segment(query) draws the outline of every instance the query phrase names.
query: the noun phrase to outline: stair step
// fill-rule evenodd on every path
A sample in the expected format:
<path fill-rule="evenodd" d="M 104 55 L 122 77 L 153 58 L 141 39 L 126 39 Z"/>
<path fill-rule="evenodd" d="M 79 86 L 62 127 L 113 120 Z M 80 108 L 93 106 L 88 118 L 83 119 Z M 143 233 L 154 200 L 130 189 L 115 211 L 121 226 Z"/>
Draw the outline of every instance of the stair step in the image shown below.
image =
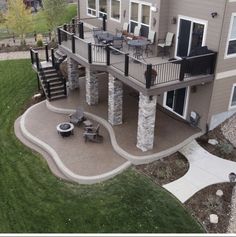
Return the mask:
<path fill-rule="evenodd" d="M 59 96 L 54 96 L 50 98 L 50 101 L 60 99 L 66 98 L 68 96 L 64 95 L 57 95 Z"/>
<path fill-rule="evenodd" d="M 64 91 L 64 85 L 60 85 L 62 86 L 56 86 L 54 87 L 55 86 L 52 87 L 51 85 L 50 90 L 51 92 L 60 91 Z M 46 90 L 47 92 L 47 89 Z"/>

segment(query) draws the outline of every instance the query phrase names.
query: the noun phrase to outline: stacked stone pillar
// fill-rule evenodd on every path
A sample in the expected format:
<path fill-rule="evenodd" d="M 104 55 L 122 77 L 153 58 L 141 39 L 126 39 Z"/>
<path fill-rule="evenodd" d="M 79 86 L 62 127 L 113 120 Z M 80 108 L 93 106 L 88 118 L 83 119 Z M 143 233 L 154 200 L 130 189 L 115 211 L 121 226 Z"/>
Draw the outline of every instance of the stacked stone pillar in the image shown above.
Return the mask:
<path fill-rule="evenodd" d="M 123 83 L 114 77 L 110 74 L 109 75 L 109 81 L 108 104 L 108 121 L 113 125 L 118 125 L 122 124 L 123 112 Z"/>
<path fill-rule="evenodd" d="M 138 121 L 137 142 L 137 147 L 143 151 L 144 152 L 153 149 L 154 137 L 155 124 L 156 114 L 157 96 L 153 96 L 149 97 L 144 95 L 140 92 L 139 101 L 139 108 Z"/>
<path fill-rule="evenodd" d="M 68 82 L 70 90 L 75 90 L 73 89 L 79 88 L 79 70 L 78 65 L 80 64 L 71 58 L 69 58 L 67 59 L 68 75 Z"/>
<path fill-rule="evenodd" d="M 98 104 L 99 99 L 98 84 L 98 80 L 95 74 L 88 68 L 86 68 L 86 101 L 88 104 L 89 105 L 94 105 Z"/>

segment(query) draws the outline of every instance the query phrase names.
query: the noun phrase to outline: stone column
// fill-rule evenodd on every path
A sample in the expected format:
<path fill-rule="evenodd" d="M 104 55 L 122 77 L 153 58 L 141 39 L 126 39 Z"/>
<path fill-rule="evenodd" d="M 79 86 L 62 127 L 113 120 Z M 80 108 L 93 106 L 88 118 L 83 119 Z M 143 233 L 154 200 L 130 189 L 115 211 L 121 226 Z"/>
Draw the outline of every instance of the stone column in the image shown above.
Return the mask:
<path fill-rule="evenodd" d="M 69 58 L 67 59 L 68 75 L 68 81 L 69 87 L 72 91 L 73 90 L 77 88 L 79 88 L 79 70 L 78 65 L 80 64 L 71 58 Z"/>
<path fill-rule="evenodd" d="M 88 104 L 89 105 L 94 105 L 98 104 L 99 97 L 98 88 L 98 80 L 95 74 L 91 72 L 89 68 L 86 68 L 86 101 Z"/>
<path fill-rule="evenodd" d="M 123 110 L 122 112 L 123 102 L 123 83 L 114 77 L 110 74 L 109 75 L 109 83 L 108 102 L 108 121 L 113 125 L 118 125 L 122 124 L 122 118 Z"/>
<path fill-rule="evenodd" d="M 157 96 L 153 96 L 151 97 L 143 95 L 140 91 L 139 104 L 138 124 L 137 139 L 137 147 L 143 151 L 143 152 L 154 149 L 153 148 L 154 138 L 155 120 L 156 114 Z"/>

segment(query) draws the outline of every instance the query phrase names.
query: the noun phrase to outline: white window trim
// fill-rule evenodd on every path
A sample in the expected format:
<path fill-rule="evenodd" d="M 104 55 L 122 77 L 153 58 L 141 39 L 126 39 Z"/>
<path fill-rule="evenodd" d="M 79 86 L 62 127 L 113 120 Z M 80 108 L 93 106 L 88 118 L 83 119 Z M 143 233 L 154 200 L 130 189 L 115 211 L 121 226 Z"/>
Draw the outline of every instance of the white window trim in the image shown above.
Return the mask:
<path fill-rule="evenodd" d="M 120 15 L 119 20 L 115 18 L 112 17 L 112 0 L 110 0 L 110 19 L 112 20 L 120 23 L 121 21 L 121 0 L 115 0 L 120 2 L 120 13 L 119 11 Z"/>
<path fill-rule="evenodd" d="M 228 34 L 226 46 L 225 52 L 225 56 L 224 59 L 234 58 L 236 57 L 236 53 L 228 55 L 228 49 L 229 45 L 230 37 L 232 30 L 233 25 L 234 17 L 236 17 L 236 13 L 232 13 L 230 24 Z"/>
<path fill-rule="evenodd" d="M 95 7 L 96 9 L 89 8 L 88 0 L 86 2 L 86 7 L 87 15 L 93 17 L 97 17 L 97 4 L 97 0 L 95 0 Z M 96 13 L 96 15 L 89 14 L 88 11 L 88 10 L 95 11 Z"/>
<path fill-rule="evenodd" d="M 186 87 L 186 94 L 185 98 L 184 107 L 183 116 L 177 113 L 172 109 L 166 105 L 167 93 L 168 92 L 164 92 L 163 101 L 163 107 L 170 111 L 176 115 L 186 120 L 187 118 L 187 114 L 189 102 L 189 97 L 190 91 L 189 87 Z M 179 89 L 181 89 L 180 87 Z"/>
<path fill-rule="evenodd" d="M 130 1 L 129 12 L 129 25 L 130 23 L 130 22 L 134 22 L 138 24 L 138 26 L 142 26 L 143 25 L 149 27 L 150 30 L 151 28 L 151 23 L 152 15 L 151 15 L 152 13 L 151 8 L 152 4 L 150 3 L 149 3 L 142 1 L 132 0 Z M 131 4 L 132 2 L 135 3 L 139 4 L 138 9 L 138 19 L 141 20 L 142 13 L 140 5 L 145 5 L 150 7 L 150 13 L 149 24 L 145 24 L 140 21 L 135 21 L 131 19 L 131 8 L 132 4 Z M 130 29 L 132 28 L 130 27 L 129 27 Z"/>
<path fill-rule="evenodd" d="M 231 90 L 231 94 L 229 104 L 228 110 L 231 110 L 236 109 L 236 105 L 232 106 L 233 95 L 234 93 L 234 89 L 236 89 L 236 83 L 234 84 L 233 85 Z"/>
<path fill-rule="evenodd" d="M 107 13 L 102 12 L 99 10 L 100 8 L 99 0 L 95 0 L 96 9 L 89 8 L 88 5 L 88 0 L 86 1 L 87 3 L 86 7 L 87 11 L 87 15 L 93 17 L 99 17 L 100 13 L 105 14 L 103 15 L 107 15 Z M 89 10 L 91 10 L 96 12 L 96 15 L 89 14 L 88 11 Z M 103 18 L 98 18 L 101 19 Z"/>
<path fill-rule="evenodd" d="M 175 57 L 178 58 L 180 57 L 177 56 L 178 44 L 179 39 L 178 41 L 178 39 L 180 27 L 180 21 L 181 19 L 190 21 L 196 23 L 203 24 L 204 26 L 204 32 L 203 37 L 202 46 L 205 46 L 206 45 L 206 41 L 208 26 L 208 21 L 196 18 L 194 18 L 182 15 L 178 15 L 177 29 L 176 36 L 177 41 L 176 39 L 175 52 Z M 189 43 L 190 41 L 191 43 L 192 38 L 190 35 Z M 189 44 L 189 48 L 190 50 L 190 46 Z"/>

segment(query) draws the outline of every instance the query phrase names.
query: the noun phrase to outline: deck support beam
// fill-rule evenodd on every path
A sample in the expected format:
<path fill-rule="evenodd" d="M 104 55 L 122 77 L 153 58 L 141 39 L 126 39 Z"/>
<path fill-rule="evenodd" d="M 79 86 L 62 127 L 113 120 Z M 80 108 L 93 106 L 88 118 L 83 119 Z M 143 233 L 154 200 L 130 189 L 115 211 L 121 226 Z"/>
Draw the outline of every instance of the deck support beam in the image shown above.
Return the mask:
<path fill-rule="evenodd" d="M 137 142 L 137 147 L 143 151 L 144 152 L 153 149 L 154 139 L 155 124 L 156 114 L 157 96 L 147 96 L 143 95 L 140 91 L 139 102 L 139 108 L 138 121 Z"/>
<path fill-rule="evenodd" d="M 109 82 L 108 87 L 109 85 L 108 98 L 108 120 L 110 124 L 114 125 L 118 125 L 122 124 L 123 116 L 123 83 L 110 74 L 109 75 Z"/>
<path fill-rule="evenodd" d="M 78 66 L 79 66 L 78 62 L 77 62 L 73 59 L 68 57 L 67 61 L 68 73 L 68 81 L 70 90 L 75 90 L 73 89 L 79 88 L 79 70 Z"/>
<path fill-rule="evenodd" d="M 98 104 L 99 99 L 98 84 L 98 80 L 95 74 L 88 68 L 86 68 L 86 101 L 88 105 L 94 105 Z"/>

